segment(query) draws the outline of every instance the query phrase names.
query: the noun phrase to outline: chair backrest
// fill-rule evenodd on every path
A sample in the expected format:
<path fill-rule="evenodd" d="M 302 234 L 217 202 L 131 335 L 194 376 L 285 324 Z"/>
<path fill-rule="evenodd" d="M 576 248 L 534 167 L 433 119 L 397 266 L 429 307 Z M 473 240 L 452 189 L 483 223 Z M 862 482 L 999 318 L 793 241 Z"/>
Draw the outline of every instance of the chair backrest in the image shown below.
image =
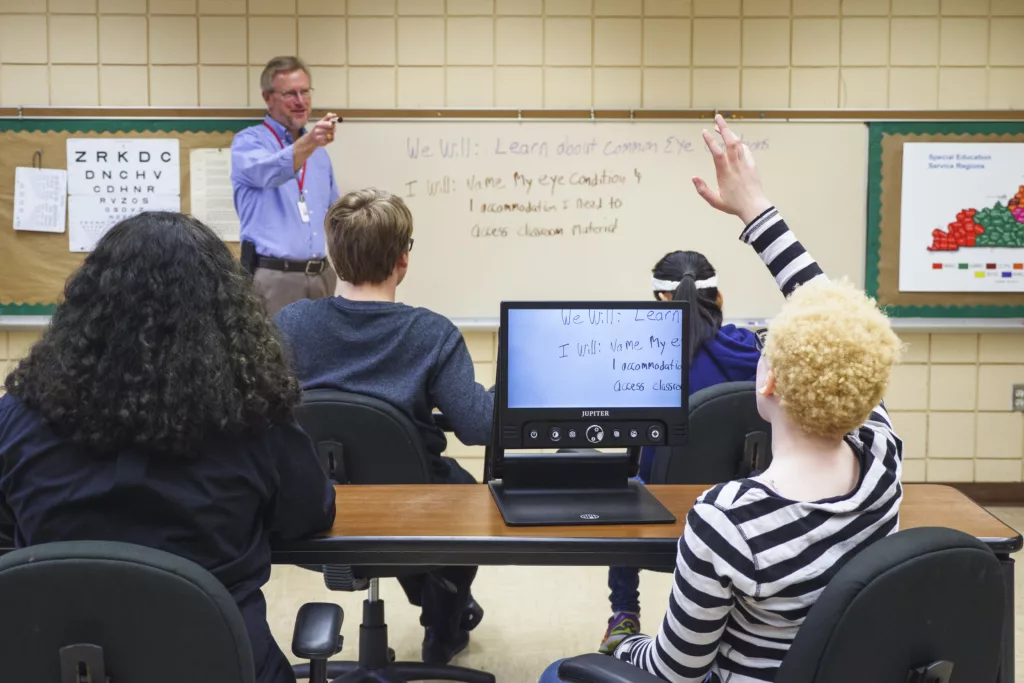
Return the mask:
<path fill-rule="evenodd" d="M 316 389 L 304 392 L 301 404 L 295 408 L 295 417 L 316 448 L 322 465 L 330 478 L 341 484 L 406 484 L 431 483 L 434 479 L 430 455 L 417 428 L 409 417 L 389 403 L 372 397 L 329 389 Z"/>
<path fill-rule="evenodd" d="M 754 382 L 731 382 L 710 386 L 689 396 L 689 432 L 687 445 L 679 447 L 657 447 L 649 484 L 715 484 L 749 476 L 753 469 L 764 470 L 771 461 L 771 425 L 758 415 Z"/>
<path fill-rule="evenodd" d="M 104 681 L 104 674 L 114 683 L 253 683 L 254 677 L 253 655 L 244 622 L 233 598 L 214 576 L 191 561 L 158 550 L 119 542 L 75 541 L 33 546 L 8 553 L 0 559 L 0 678 L 6 681 Z M 91 678 L 78 676 L 86 667 Z"/>
<path fill-rule="evenodd" d="M 954 683 L 991 683 L 996 680 L 1000 657 L 1004 619 L 1004 576 L 998 559 L 980 540 L 959 531 L 943 528 L 917 528 L 895 533 L 868 546 L 838 571 L 811 608 L 774 681 L 778 683 L 905 683 L 909 672 L 941 661 L 952 664 L 951 677 L 926 679 Z"/>

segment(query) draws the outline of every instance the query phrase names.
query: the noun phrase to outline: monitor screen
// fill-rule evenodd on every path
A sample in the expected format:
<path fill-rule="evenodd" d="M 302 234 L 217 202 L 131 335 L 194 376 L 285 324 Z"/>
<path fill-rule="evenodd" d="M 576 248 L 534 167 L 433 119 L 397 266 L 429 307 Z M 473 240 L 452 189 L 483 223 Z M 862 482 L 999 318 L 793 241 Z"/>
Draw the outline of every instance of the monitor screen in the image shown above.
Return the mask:
<path fill-rule="evenodd" d="M 599 408 L 678 408 L 685 405 L 687 393 L 684 385 L 684 310 L 677 308 L 617 308 L 510 308 L 507 313 L 507 405 L 508 409 Z"/>

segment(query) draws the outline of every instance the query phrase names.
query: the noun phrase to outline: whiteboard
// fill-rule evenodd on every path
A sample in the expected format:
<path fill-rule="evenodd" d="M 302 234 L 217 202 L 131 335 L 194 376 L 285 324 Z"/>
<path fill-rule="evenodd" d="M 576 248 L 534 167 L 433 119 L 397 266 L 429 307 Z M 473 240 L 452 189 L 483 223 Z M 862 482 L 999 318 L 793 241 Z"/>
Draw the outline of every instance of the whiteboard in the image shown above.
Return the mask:
<path fill-rule="evenodd" d="M 704 122 L 610 122 L 462 121 L 347 121 L 338 127 L 336 142 L 328 147 L 341 194 L 373 186 L 402 196 L 413 214 L 415 243 L 407 276 L 397 293 L 400 302 L 430 308 L 454 320 L 497 318 L 501 300 L 643 300 L 651 298 L 651 268 L 665 253 L 680 249 L 704 252 L 717 270 L 727 318 L 766 319 L 776 314 L 783 299 L 770 275 L 752 250 L 737 239 L 743 227 L 737 218 L 716 213 L 697 196 L 690 178 L 698 174 L 713 184 L 713 163 L 700 137 Z M 754 152 L 767 193 L 803 243 L 833 278 L 843 276 L 863 287 L 865 257 L 868 131 L 863 123 L 731 122 Z"/>

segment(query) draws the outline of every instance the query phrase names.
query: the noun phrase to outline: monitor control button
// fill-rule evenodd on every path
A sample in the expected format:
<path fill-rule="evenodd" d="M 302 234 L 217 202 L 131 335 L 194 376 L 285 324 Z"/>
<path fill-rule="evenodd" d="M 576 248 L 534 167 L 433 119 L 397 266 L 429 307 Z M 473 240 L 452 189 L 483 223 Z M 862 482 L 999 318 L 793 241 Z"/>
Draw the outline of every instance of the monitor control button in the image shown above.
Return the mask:
<path fill-rule="evenodd" d="M 534 429 L 532 429 L 529 434 L 529 435 L 531 439 L 535 440 L 539 438 L 539 434 L 538 430 Z"/>
<path fill-rule="evenodd" d="M 561 429 L 557 427 L 552 427 L 549 433 L 550 439 L 557 442 L 561 439 L 562 435 Z"/>
<path fill-rule="evenodd" d="M 568 438 L 571 439 L 576 439 L 577 437 L 577 433 L 575 429 L 570 429 L 568 432 Z"/>
<path fill-rule="evenodd" d="M 613 431 L 613 437 L 618 440 L 621 436 L 621 434 L 620 430 L 616 429 L 614 430 Z"/>
<path fill-rule="evenodd" d="M 653 425 L 648 430 L 648 437 L 652 440 L 659 441 L 662 435 L 661 430 L 659 426 Z"/>
<path fill-rule="evenodd" d="M 638 432 L 636 429 L 632 429 L 631 431 L 630 429 L 630 438 L 634 439 L 638 437 Z"/>
<path fill-rule="evenodd" d="M 586 429 L 586 437 L 589 442 L 594 443 L 600 443 L 604 437 L 604 431 L 602 427 L 598 425 L 592 425 Z"/>

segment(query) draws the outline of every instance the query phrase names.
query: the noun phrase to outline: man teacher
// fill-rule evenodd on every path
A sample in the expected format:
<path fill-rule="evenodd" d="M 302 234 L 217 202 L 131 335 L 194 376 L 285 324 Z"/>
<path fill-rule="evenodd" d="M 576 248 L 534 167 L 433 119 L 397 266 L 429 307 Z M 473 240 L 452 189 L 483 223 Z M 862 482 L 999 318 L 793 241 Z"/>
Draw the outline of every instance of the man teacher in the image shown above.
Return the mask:
<path fill-rule="evenodd" d="M 312 89 L 308 68 L 296 56 L 273 57 L 262 72 L 260 83 L 268 113 L 262 123 L 240 131 L 232 141 L 231 174 L 235 207 L 241 223 L 242 262 L 253 273 L 256 290 L 266 298 L 268 313 L 272 316 L 285 306 L 303 298 L 314 299 L 334 295 L 337 277 L 325 255 L 324 219 L 328 209 L 339 197 L 330 159 L 324 147 L 334 140 L 337 116 L 329 112 L 308 131 L 305 127 L 310 116 Z"/>

